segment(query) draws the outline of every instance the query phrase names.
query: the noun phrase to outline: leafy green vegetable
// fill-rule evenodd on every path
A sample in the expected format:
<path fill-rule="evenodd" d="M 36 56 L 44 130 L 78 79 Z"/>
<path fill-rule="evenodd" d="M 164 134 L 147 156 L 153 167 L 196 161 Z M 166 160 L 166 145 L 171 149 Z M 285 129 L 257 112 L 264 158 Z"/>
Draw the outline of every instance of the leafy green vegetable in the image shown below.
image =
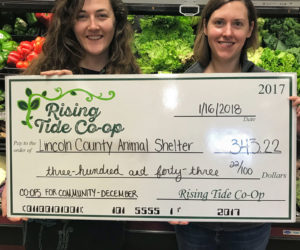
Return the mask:
<path fill-rule="evenodd" d="M 252 61 L 253 63 L 257 65 L 261 65 L 262 62 L 261 57 L 262 53 L 264 50 L 264 48 L 260 47 L 254 51 L 253 50 L 249 50 L 247 54 L 248 58 L 248 60 Z"/>
<path fill-rule="evenodd" d="M 293 54 L 277 50 L 272 50 L 269 48 L 265 48 L 262 53 L 260 58 L 262 62 L 260 66 L 267 70 L 274 72 L 296 72 L 298 66 L 297 61 Z"/>
<path fill-rule="evenodd" d="M 253 62 L 258 66 L 262 67 L 266 70 L 273 72 L 297 72 L 298 78 L 297 82 L 298 84 L 298 92 L 300 92 L 300 64 L 297 60 L 293 53 L 289 53 L 285 51 L 276 50 L 272 50 L 269 48 L 260 48 L 254 52 L 248 52 L 248 59 Z M 296 49 L 294 53 L 298 53 Z"/>
<path fill-rule="evenodd" d="M 294 55 L 299 65 L 300 65 L 300 47 L 296 48 L 292 48 L 285 51 L 289 53 L 290 53 Z"/>
<path fill-rule="evenodd" d="M 277 50 L 272 50 L 269 48 L 260 48 L 254 52 L 248 52 L 248 56 L 249 60 L 253 61 L 256 65 L 261 67 L 272 72 L 296 72 L 297 68 L 299 66 L 295 57 L 293 54 Z"/>
<path fill-rule="evenodd" d="M 265 33 L 267 33 L 267 31 L 264 31 L 263 28 L 265 21 L 265 19 L 260 17 L 258 18 L 257 19 L 258 32 L 259 38 L 258 36 L 259 40 L 259 44 L 262 45 L 263 35 Z"/>
<path fill-rule="evenodd" d="M 135 33 L 134 48 L 137 54 L 137 60 L 141 68 L 143 73 L 172 72 L 183 72 L 188 65 L 187 62 L 192 55 L 192 48 L 195 38 L 192 24 L 193 20 L 191 17 L 175 16 L 147 16 L 139 19 L 139 23 L 141 32 Z"/>
<path fill-rule="evenodd" d="M 295 18 L 265 18 L 262 26 L 259 26 L 260 32 L 263 38 L 263 45 L 272 49 L 284 50 L 289 49 L 295 47 L 300 47 L 300 24 L 299 19 Z"/>

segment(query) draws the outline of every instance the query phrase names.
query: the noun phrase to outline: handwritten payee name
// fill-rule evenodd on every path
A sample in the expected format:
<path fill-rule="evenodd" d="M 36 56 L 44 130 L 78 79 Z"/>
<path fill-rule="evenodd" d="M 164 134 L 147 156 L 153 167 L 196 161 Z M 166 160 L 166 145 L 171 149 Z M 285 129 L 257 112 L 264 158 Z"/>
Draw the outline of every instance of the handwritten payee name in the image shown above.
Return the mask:
<path fill-rule="evenodd" d="M 74 140 L 66 140 L 64 139 L 60 141 L 44 141 L 40 139 L 38 144 L 39 152 L 99 152 L 105 152 L 109 154 L 113 152 L 190 152 L 194 149 L 192 147 L 195 142 L 189 142 L 183 141 L 179 139 L 167 140 L 160 138 L 156 138 L 153 142 L 146 138 L 145 140 L 141 141 L 133 141 L 120 139 L 117 141 L 112 141 L 103 139 L 96 141 L 86 141 L 81 138 L 77 138 Z"/>

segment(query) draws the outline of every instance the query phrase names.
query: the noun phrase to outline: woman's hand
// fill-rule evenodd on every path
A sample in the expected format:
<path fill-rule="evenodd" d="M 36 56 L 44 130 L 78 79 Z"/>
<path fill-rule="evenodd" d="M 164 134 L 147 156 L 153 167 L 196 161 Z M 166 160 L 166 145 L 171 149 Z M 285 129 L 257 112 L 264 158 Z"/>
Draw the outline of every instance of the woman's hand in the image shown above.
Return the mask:
<path fill-rule="evenodd" d="M 51 76 L 56 75 L 72 75 L 73 73 L 72 71 L 65 69 L 61 70 L 54 70 L 44 71 L 39 74 L 42 75 Z"/>
<path fill-rule="evenodd" d="M 292 96 L 288 98 L 290 99 L 289 100 L 293 101 L 292 102 L 292 106 L 295 107 L 296 107 L 297 118 L 298 117 L 300 117 L 300 97 L 296 96 Z"/>
<path fill-rule="evenodd" d="M 169 221 L 169 224 L 174 225 L 187 225 L 190 223 L 187 221 Z"/>
<path fill-rule="evenodd" d="M 300 135 L 300 97 L 296 96 L 293 96 L 289 97 L 289 100 L 293 101 L 292 102 L 292 106 L 296 108 L 297 120 L 297 134 Z"/>
<path fill-rule="evenodd" d="M 2 194 L 2 202 L 1 206 L 2 210 L 2 216 L 5 217 L 7 216 L 7 191 L 6 184 L 5 184 Z M 17 222 L 23 220 L 28 220 L 28 218 L 12 217 L 7 217 L 10 221 L 15 222 Z"/>

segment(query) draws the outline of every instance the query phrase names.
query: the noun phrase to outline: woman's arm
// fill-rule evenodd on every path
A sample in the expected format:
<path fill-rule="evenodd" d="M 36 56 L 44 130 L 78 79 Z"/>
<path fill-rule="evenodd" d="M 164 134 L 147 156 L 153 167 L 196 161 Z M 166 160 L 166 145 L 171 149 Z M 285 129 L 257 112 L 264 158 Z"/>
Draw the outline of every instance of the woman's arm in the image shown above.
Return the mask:
<path fill-rule="evenodd" d="M 7 192 L 7 188 L 5 183 L 2 194 L 2 198 L 1 202 L 2 202 L 1 206 L 2 210 L 2 216 L 5 217 L 6 217 L 10 220 L 10 221 L 15 222 L 23 220 L 28 220 L 28 218 L 14 217 L 7 217 Z"/>
<path fill-rule="evenodd" d="M 73 73 L 72 71 L 65 69 L 61 70 L 54 70 L 44 71 L 39 74 L 42 75 L 51 76 L 54 75 L 72 75 Z"/>

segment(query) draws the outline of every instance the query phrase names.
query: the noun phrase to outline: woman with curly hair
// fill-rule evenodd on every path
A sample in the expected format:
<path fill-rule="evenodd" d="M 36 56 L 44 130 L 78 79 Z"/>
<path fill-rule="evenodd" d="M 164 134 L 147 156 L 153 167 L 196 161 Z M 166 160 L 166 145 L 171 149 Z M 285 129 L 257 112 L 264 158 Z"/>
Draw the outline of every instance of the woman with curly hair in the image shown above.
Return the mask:
<path fill-rule="evenodd" d="M 85 73 L 82 68 L 86 68 L 97 71 L 104 69 L 107 74 L 118 74 L 141 73 L 131 49 L 131 45 L 133 34 L 131 27 L 127 19 L 127 10 L 121 0 L 98 1 L 85 0 L 57 0 L 53 9 L 54 15 L 50 26 L 48 30 L 45 43 L 43 47 L 43 52 L 38 59 L 34 61 L 24 73 L 27 74 L 38 74 L 43 71 L 67 69 L 75 74 Z M 105 3 L 110 7 L 106 9 L 95 10 L 95 13 L 91 16 L 84 6 L 96 6 L 97 1 L 99 4 Z"/>
<path fill-rule="evenodd" d="M 53 12 L 53 18 L 48 30 L 42 52 L 37 59 L 33 61 L 23 74 L 30 75 L 38 74 L 51 76 L 52 75 L 79 74 L 131 74 L 140 73 L 140 69 L 136 63 L 134 56 L 131 49 L 131 44 L 133 32 L 130 25 L 127 20 L 127 10 L 121 0 L 56 0 Z M 27 250 L 45 249 L 68 250 L 85 249 L 94 250 L 92 249 L 116 250 L 121 249 L 124 235 L 123 222 L 113 221 L 91 221 L 69 220 L 29 220 L 25 225 L 25 246 Z M 2 195 L 2 205 L 3 215 L 6 216 L 6 188 L 4 188 Z M 21 218 L 11 218 L 12 221 L 21 220 Z"/>

